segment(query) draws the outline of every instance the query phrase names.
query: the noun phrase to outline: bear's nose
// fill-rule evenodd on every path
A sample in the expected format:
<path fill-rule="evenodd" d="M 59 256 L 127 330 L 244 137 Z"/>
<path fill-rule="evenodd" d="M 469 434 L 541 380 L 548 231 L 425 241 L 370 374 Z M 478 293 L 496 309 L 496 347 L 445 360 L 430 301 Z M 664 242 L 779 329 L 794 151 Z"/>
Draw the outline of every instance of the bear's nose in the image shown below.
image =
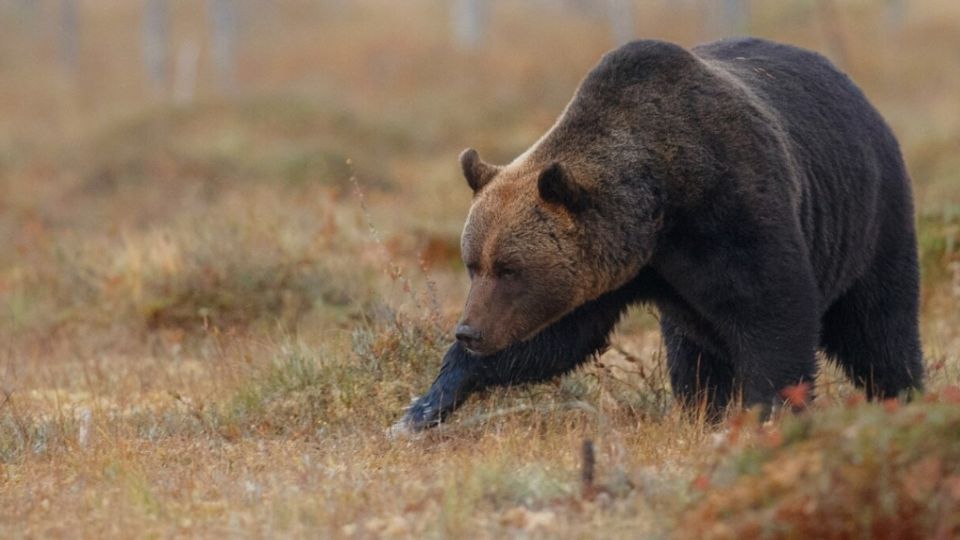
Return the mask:
<path fill-rule="evenodd" d="M 459 323 L 455 329 L 455 335 L 456 339 L 469 348 L 473 348 L 482 341 L 481 335 L 479 331 L 468 325 Z"/>

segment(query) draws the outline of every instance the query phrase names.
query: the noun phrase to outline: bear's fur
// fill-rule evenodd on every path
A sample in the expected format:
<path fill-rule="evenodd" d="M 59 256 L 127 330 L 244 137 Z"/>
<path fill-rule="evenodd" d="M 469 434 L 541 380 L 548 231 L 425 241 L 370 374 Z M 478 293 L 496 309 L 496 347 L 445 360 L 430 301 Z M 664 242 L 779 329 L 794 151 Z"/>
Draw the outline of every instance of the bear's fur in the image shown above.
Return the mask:
<path fill-rule="evenodd" d="M 658 307 L 672 388 L 684 405 L 704 404 L 716 415 L 733 402 L 770 407 L 785 387 L 814 381 L 818 347 L 872 398 L 894 397 L 922 387 L 923 370 L 917 320 L 919 283 L 911 190 L 898 144 L 884 120 L 849 79 L 819 54 L 759 39 L 735 39 L 685 49 L 659 41 L 635 41 L 607 54 L 584 80 L 556 124 L 527 151 L 505 167 L 488 165 L 469 149 L 460 156 L 464 174 L 475 195 L 462 237 L 462 254 L 473 281 L 455 343 L 446 354 L 436 382 L 409 409 L 397 427 L 416 430 L 437 423 L 473 392 L 488 386 L 544 381 L 570 371 L 606 348 L 609 334 L 628 305 L 646 301 Z"/>

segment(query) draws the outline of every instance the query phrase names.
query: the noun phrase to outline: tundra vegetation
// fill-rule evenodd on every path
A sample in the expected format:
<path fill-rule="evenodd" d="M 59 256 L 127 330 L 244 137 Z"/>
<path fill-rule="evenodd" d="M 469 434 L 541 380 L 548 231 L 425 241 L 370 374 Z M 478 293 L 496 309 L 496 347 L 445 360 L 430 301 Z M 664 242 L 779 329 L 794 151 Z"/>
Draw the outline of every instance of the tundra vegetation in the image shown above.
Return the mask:
<path fill-rule="evenodd" d="M 612 43 L 608 19 L 547 3 L 493 2 L 480 44 L 459 48 L 451 41 L 447 3 L 431 2 L 249 2 L 234 44 L 235 72 L 204 69 L 213 59 L 193 2 L 169 1 L 171 25 L 159 34 L 178 46 L 170 71 L 197 69 L 190 92 L 177 92 L 140 64 L 141 3 L 78 2 L 74 54 L 60 60 L 57 2 L 0 2 L 0 451 L 0 537 L 111 537 L 209 535 L 323 537 L 499 537 L 504 536 L 729 538 L 776 537 L 948 538 L 960 534 L 960 100 L 960 5 L 948 0 L 915 0 L 892 12 L 888 2 L 753 2 L 746 32 L 825 52 L 856 80 L 896 131 L 915 184 L 923 277 L 923 320 L 927 392 L 912 403 L 867 403 L 827 361 L 808 411 L 759 423 L 752 411 L 732 414 L 718 427 L 681 413 L 670 394 L 654 312 L 637 308 L 621 324 L 609 351 L 581 371 L 550 384 L 489 391 L 470 400 L 450 423 L 412 439 L 388 440 L 384 431 L 435 373 L 468 289 L 457 241 L 470 199 L 455 157 L 468 144 L 501 163 L 525 148 L 554 121 L 582 75 Z M 636 34 L 690 45 L 716 37 L 718 29 L 693 3 L 643 2 L 636 12 Z M 791 399 L 808 401 L 804 388 L 794 388 Z"/>

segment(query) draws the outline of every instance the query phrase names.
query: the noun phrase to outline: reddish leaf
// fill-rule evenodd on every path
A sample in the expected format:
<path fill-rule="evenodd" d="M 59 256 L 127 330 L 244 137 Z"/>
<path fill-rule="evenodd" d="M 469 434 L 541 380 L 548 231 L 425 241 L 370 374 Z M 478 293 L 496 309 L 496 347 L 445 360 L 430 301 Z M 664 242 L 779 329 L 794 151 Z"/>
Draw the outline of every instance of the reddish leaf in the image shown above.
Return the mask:
<path fill-rule="evenodd" d="M 951 385 L 944 388 L 941 392 L 944 401 L 948 403 L 955 404 L 960 404 L 960 387 L 955 385 Z"/>
<path fill-rule="evenodd" d="M 865 397 L 861 394 L 854 394 L 850 396 L 845 400 L 845 405 L 848 407 L 854 407 L 864 403 Z"/>
<path fill-rule="evenodd" d="M 767 433 L 764 441 L 768 448 L 776 448 L 781 446 L 784 442 L 784 438 L 781 431 L 777 428 L 773 428 Z"/>
<path fill-rule="evenodd" d="M 708 476 L 703 473 L 695 478 L 692 484 L 695 489 L 702 491 L 707 491 L 710 486 L 710 480 Z"/>
<path fill-rule="evenodd" d="M 800 383 L 800 384 L 789 386 L 781 390 L 781 395 L 787 404 L 794 410 L 801 410 L 805 408 L 809 399 L 810 385 L 809 383 Z"/>

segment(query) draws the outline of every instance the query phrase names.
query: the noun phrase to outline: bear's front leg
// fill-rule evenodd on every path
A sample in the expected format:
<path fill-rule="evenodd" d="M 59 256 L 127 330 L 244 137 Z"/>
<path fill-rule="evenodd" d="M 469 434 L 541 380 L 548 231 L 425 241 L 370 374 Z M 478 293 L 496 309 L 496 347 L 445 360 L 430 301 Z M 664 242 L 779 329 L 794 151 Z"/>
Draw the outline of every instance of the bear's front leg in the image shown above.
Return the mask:
<path fill-rule="evenodd" d="M 752 276 L 756 291 L 739 290 L 728 296 L 722 293 L 714 297 L 720 302 L 711 306 L 731 351 L 737 381 L 744 406 L 760 405 L 766 410 L 783 403 L 785 388 L 801 384 L 812 385 L 816 374 L 816 349 L 819 338 L 818 291 L 807 265 L 799 258 L 788 268 L 778 268 L 779 272 Z"/>
<path fill-rule="evenodd" d="M 477 369 L 479 360 L 469 355 L 463 345 L 457 342 L 449 348 L 444 357 L 440 371 L 430 388 L 425 394 L 415 400 L 407 410 L 403 418 L 391 428 L 390 433 L 396 435 L 405 432 L 416 432 L 439 424 L 445 416 L 460 406 L 467 397 L 477 389 L 478 376 Z"/>
<path fill-rule="evenodd" d="M 776 287 L 768 288 L 765 294 L 716 295 L 717 303 L 710 306 L 711 315 L 730 355 L 734 374 L 734 397 L 739 397 L 744 407 L 761 406 L 766 413 L 783 402 L 783 389 L 800 384 L 813 385 L 816 371 L 816 348 L 818 329 L 815 302 L 817 291 L 794 274 L 768 280 L 770 284 L 780 282 Z"/>
<path fill-rule="evenodd" d="M 514 385 L 546 381 L 571 371 L 606 348 L 609 336 L 624 310 L 632 303 L 645 294 L 656 281 L 652 271 L 644 270 L 627 285 L 582 305 L 528 340 L 517 342 L 502 351 L 483 357 L 470 355 L 460 343 L 454 344 L 446 353 L 440 372 L 429 390 L 408 408 L 403 418 L 390 429 L 391 434 L 419 431 L 439 424 L 471 394 L 486 387 Z"/>
<path fill-rule="evenodd" d="M 759 405 L 768 410 L 782 401 L 782 391 L 787 387 L 802 383 L 813 384 L 816 368 L 815 354 L 819 333 L 818 288 L 798 227 L 778 227 L 770 223 L 759 225 L 742 215 L 736 224 L 711 224 L 698 230 L 688 227 L 686 236 L 668 244 L 669 248 L 657 261 L 661 271 L 695 320 L 716 338 L 718 351 L 732 369 L 733 385 L 730 397 L 747 407 Z M 712 361 L 708 356 L 688 353 L 686 363 Z M 681 327 L 676 330 L 682 335 L 688 330 L 695 335 L 697 328 L 685 329 Z M 699 372 L 694 368 L 680 365 L 697 376 Z"/>
<path fill-rule="evenodd" d="M 772 408 L 783 404 L 786 398 L 783 390 L 801 384 L 812 386 L 816 372 L 816 362 L 815 351 L 808 336 L 787 336 L 783 334 L 772 334 L 756 343 L 742 343 L 739 353 L 735 358 L 738 385 L 742 393 L 742 402 L 745 407 L 760 405 L 766 415 Z M 803 403 L 792 403 L 794 408 L 802 408 Z"/>

